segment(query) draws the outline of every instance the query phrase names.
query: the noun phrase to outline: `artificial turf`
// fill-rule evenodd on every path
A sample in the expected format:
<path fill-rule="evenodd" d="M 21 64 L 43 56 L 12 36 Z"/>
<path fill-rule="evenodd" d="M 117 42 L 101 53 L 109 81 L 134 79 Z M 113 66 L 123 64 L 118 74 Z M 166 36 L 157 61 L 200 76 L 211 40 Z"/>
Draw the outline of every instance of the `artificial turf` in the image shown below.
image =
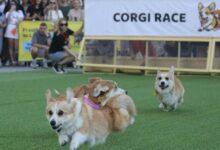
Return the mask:
<path fill-rule="evenodd" d="M 88 78 L 96 76 L 117 81 L 121 87 L 127 90 L 130 96 L 134 99 L 138 112 L 135 124 L 131 126 L 124 132 L 111 134 L 107 139 L 106 143 L 91 148 L 95 150 L 220 150 L 220 77 L 200 76 L 196 75 L 192 76 L 180 76 L 186 90 L 185 97 L 185 103 L 174 112 L 163 112 L 158 109 L 158 102 L 154 94 L 154 75 L 142 76 L 144 75 L 110 74 L 90 74 L 70 73 L 66 75 L 57 75 L 50 71 L 41 72 L 37 72 L 15 73 L 0 73 L 0 150 L 69 150 L 69 145 L 62 147 L 58 146 L 58 139 L 56 135 L 49 126 L 45 116 L 45 108 L 46 104 L 44 95 L 47 88 L 56 89 L 64 92 L 67 87 L 74 87 L 87 82 Z M 81 146 L 80 150 L 84 150 L 89 149 L 85 146 Z"/>

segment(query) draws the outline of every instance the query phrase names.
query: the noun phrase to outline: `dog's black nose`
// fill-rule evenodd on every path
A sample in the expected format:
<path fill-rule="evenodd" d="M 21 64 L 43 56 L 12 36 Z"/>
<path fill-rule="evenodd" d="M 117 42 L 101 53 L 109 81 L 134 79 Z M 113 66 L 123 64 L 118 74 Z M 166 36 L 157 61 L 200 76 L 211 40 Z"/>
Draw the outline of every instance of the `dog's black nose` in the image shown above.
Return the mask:
<path fill-rule="evenodd" d="M 51 120 L 50 123 L 51 126 L 55 126 L 56 124 L 55 120 Z"/>
<path fill-rule="evenodd" d="M 165 84 L 164 80 L 163 82 L 162 80 L 161 85 L 164 86 Z"/>
<path fill-rule="evenodd" d="M 125 91 L 126 96 L 128 93 L 128 91 Z"/>

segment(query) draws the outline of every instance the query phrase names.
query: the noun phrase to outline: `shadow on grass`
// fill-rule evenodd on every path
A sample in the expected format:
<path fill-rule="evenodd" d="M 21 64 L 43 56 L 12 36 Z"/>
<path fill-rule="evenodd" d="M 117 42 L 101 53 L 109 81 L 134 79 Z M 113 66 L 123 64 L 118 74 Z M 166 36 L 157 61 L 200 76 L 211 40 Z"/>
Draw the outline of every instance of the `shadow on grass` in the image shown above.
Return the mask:
<path fill-rule="evenodd" d="M 51 131 L 52 132 L 44 132 L 43 134 L 39 134 L 29 133 L 29 135 L 26 134 L 28 133 L 22 134 L 21 133 L 17 135 L 18 134 L 14 134 L 6 135 L 8 134 L 4 135 L 0 135 L 0 138 L 11 138 L 18 139 L 16 138 L 24 140 L 25 139 L 50 139 L 57 138 L 56 134 Z"/>
<path fill-rule="evenodd" d="M 145 114 L 147 115 L 152 114 L 150 115 L 155 114 L 164 114 L 175 115 L 186 114 L 190 114 L 192 115 L 194 111 L 192 109 L 186 108 L 180 108 L 173 111 L 169 111 L 167 112 L 162 110 L 158 108 L 149 108 L 151 109 L 147 108 L 149 109 L 140 109 L 138 110 L 138 114 Z"/>

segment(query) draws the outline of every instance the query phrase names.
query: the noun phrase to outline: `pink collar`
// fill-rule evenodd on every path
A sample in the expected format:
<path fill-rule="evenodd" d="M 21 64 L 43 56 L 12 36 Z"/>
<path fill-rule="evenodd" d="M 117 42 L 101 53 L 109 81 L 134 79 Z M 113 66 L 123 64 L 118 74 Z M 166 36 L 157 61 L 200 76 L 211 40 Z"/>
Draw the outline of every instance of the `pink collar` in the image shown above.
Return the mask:
<path fill-rule="evenodd" d="M 91 100 L 89 99 L 88 94 L 86 95 L 84 95 L 83 102 L 88 105 L 95 109 L 97 109 L 97 110 L 101 108 L 101 106 L 100 105 L 95 103 Z"/>

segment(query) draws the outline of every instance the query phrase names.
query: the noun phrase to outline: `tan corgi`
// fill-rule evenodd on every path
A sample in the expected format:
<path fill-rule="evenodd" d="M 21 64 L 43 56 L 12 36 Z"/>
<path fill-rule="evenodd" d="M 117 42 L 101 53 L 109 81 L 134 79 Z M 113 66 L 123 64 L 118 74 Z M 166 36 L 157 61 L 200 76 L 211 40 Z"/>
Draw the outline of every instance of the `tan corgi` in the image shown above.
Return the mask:
<path fill-rule="evenodd" d="M 136 114 L 137 116 L 136 107 L 131 97 L 127 95 L 127 91 L 119 87 L 118 86 L 116 82 L 108 80 L 104 80 L 100 78 L 92 78 L 87 86 L 88 88 L 88 97 L 95 103 L 99 105 L 103 108 L 108 108 L 112 111 L 113 119 L 114 124 L 113 125 L 114 130 L 119 131 L 124 131 L 129 125 L 134 123 L 135 119 Z"/>
<path fill-rule="evenodd" d="M 184 100 L 183 98 L 185 91 L 185 90 L 181 82 L 174 74 L 174 67 L 171 67 L 168 72 L 162 72 L 158 71 L 156 76 L 155 87 L 156 94 L 160 102 L 159 108 L 163 109 L 165 111 L 175 110 Z"/>
<path fill-rule="evenodd" d="M 66 92 L 66 96 L 64 97 L 53 98 L 49 89 L 46 93 L 47 104 L 46 111 L 46 115 L 49 122 L 53 130 L 57 132 L 59 140 L 60 146 L 70 142 L 70 150 L 74 150 L 78 149 L 81 144 L 88 143 L 90 147 L 96 144 L 104 143 L 107 137 L 113 130 L 113 118 L 111 114 L 111 110 L 106 108 L 97 110 L 84 103 L 80 100 L 74 97 L 73 91 L 69 88 Z"/>
<path fill-rule="evenodd" d="M 135 119 L 135 117 L 137 114 L 135 105 L 131 97 L 127 95 L 127 91 L 121 88 L 119 88 L 116 82 L 108 80 L 104 80 L 98 77 L 97 77 L 89 79 L 89 84 L 79 86 L 73 89 L 76 98 L 79 98 L 82 102 L 86 103 L 95 109 L 104 109 L 111 110 L 111 114 L 113 117 L 113 130 L 116 131 L 124 131 L 129 125 L 134 123 Z M 63 99 L 64 96 L 60 92 L 56 91 L 57 96 L 62 99 Z"/>

